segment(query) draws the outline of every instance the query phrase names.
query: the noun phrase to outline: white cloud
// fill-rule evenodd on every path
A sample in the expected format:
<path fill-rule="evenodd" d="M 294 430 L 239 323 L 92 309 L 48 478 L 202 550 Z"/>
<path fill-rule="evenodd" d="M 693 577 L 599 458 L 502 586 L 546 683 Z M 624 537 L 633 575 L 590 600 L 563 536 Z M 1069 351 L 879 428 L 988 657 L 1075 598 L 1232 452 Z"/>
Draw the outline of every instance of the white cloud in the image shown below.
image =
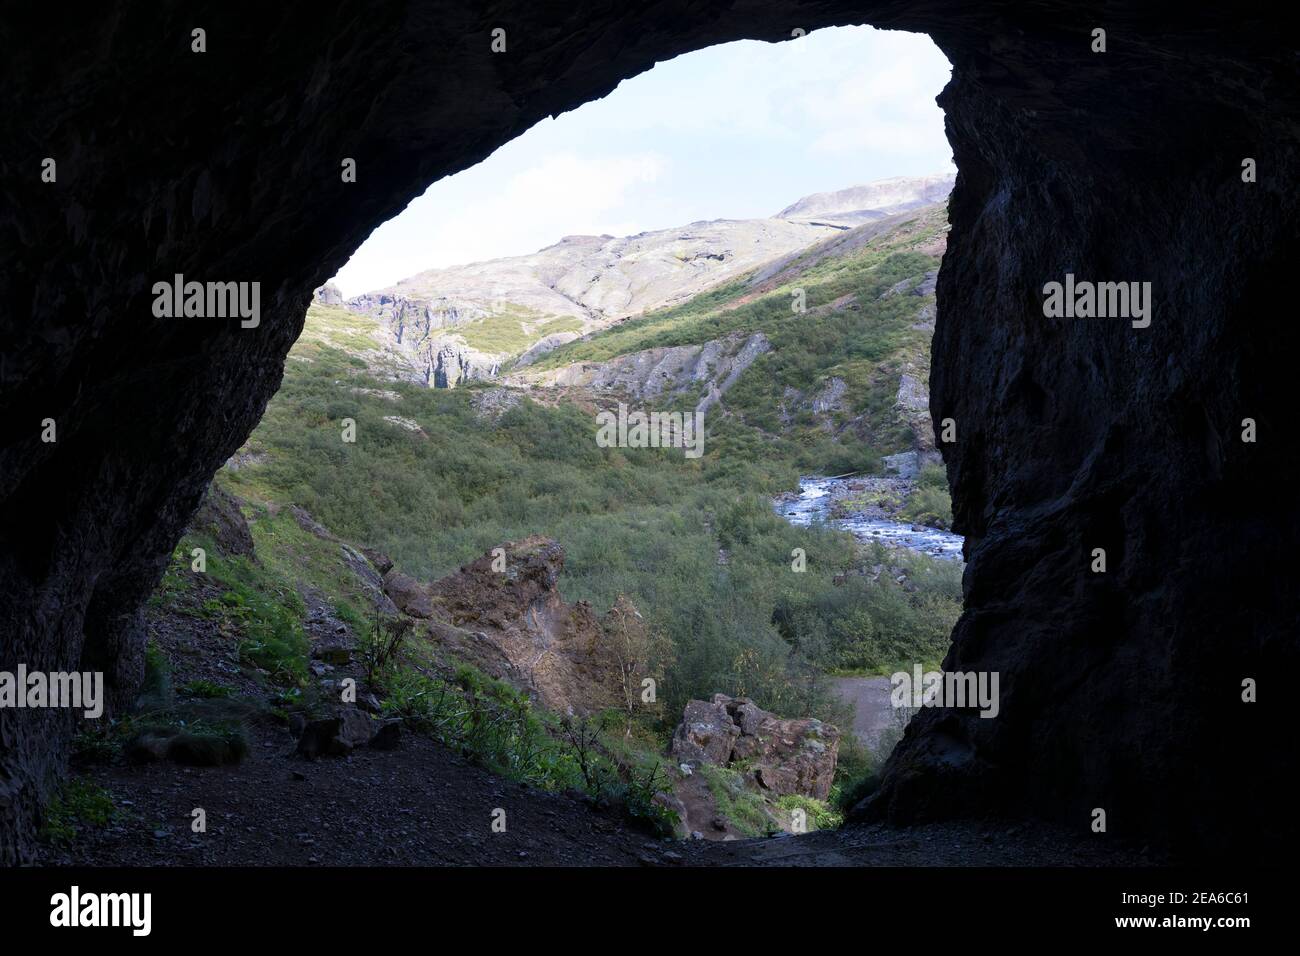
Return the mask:
<path fill-rule="evenodd" d="M 512 177 L 493 207 L 517 220 L 522 216 L 534 221 L 548 224 L 562 222 L 588 223 L 579 232 L 601 232 L 608 213 L 619 208 L 626 202 L 631 189 L 657 182 L 667 165 L 665 157 L 649 154 L 587 158 L 570 152 L 547 156 L 536 165 Z"/>
<path fill-rule="evenodd" d="M 821 30 L 787 43 L 740 41 L 677 57 L 626 81 L 605 98 L 540 123 L 477 166 L 436 183 L 400 215 L 377 229 L 335 279 L 346 295 L 376 289 L 431 268 L 533 252 L 573 233 L 624 235 L 706 219 L 768 215 L 810 193 L 838 189 L 892 176 L 929 174 L 951 168 L 951 154 L 943 130 L 943 115 L 933 100 L 951 75 L 946 58 L 925 35 L 851 27 Z"/>
<path fill-rule="evenodd" d="M 625 207 L 636 189 L 654 184 L 668 164 L 664 157 L 651 153 L 586 157 L 568 151 L 545 155 L 530 166 L 507 177 L 497 189 L 483 173 L 485 164 L 461 175 L 468 178 L 457 191 L 454 177 L 437 184 L 399 217 L 380 227 L 354 255 L 335 280 L 346 296 L 391 285 L 400 279 L 428 269 L 533 252 L 569 234 L 623 234 L 628 224 Z"/>

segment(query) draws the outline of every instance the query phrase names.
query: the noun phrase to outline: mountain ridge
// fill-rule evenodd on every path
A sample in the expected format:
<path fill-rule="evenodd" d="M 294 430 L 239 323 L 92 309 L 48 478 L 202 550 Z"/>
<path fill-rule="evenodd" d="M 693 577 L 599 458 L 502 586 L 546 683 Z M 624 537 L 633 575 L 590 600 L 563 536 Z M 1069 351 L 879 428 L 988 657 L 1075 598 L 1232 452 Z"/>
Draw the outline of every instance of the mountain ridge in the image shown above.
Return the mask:
<path fill-rule="evenodd" d="M 699 220 L 679 226 L 621 237 L 569 235 L 529 255 L 506 257 L 423 271 L 384 288 L 344 299 L 329 283 L 317 291 L 316 302 L 337 305 L 381 320 L 391 333 L 392 346 L 409 358 L 416 375 L 433 387 L 453 388 L 466 381 L 495 379 L 521 356 L 525 366 L 555 348 L 638 315 L 688 302 L 699 294 L 812 247 L 857 226 L 924 205 L 927 198 L 948 193 L 951 175 L 894 178 L 831 192 L 809 194 L 770 218 Z"/>

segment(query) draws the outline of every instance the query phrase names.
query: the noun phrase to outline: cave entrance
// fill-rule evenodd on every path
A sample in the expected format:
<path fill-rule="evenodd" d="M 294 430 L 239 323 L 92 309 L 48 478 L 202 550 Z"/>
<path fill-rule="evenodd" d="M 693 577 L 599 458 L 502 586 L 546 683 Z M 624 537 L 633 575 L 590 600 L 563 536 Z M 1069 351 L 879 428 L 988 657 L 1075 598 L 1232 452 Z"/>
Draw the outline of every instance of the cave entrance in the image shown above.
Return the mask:
<path fill-rule="evenodd" d="M 961 539 L 951 532 L 951 502 L 928 411 L 929 344 L 935 321 L 935 281 L 947 238 L 946 201 L 956 173 L 935 98 L 951 75 L 947 60 L 925 36 L 847 26 L 776 44 L 742 41 L 683 55 L 623 83 L 608 96 L 538 125 L 475 167 L 438 183 L 368 239 L 316 296 L 278 396 L 218 482 L 240 499 L 301 508 L 301 523 L 365 551 L 376 609 L 344 595 L 343 624 L 387 616 L 421 639 L 437 630 L 436 653 L 520 686 L 552 713 L 605 714 L 610 726 L 560 737 L 582 751 L 611 733 L 640 757 L 671 751 L 683 816 L 695 819 L 719 799 L 688 772 L 762 782 L 695 829 L 714 837 L 753 834 L 764 819 L 800 829 L 811 798 L 824 825 L 898 739 L 912 708 L 893 705 L 888 675 L 938 665 L 961 606 Z M 825 759 L 796 770 L 788 755 L 757 752 L 756 724 L 784 717 L 818 747 L 816 720 L 835 727 Z M 692 707 L 715 724 L 694 740 L 673 731 Z M 489 654 L 461 632 L 491 636 Z M 604 658 L 578 643 L 598 634 Z M 499 593 L 494 578 L 529 582 Z"/>
<path fill-rule="evenodd" d="M 834 410 L 839 385 L 810 397 L 777 368 L 781 342 L 742 339 L 754 361 L 707 410 L 706 453 L 695 459 L 596 444 L 598 406 L 566 400 L 590 383 L 560 382 L 523 400 L 503 385 L 481 383 L 455 350 L 431 350 L 427 381 L 362 377 L 386 355 L 400 369 L 403 348 L 439 311 L 393 309 L 392 348 L 357 330 L 347 309 L 314 316 L 282 375 L 312 293 L 371 232 L 427 184 L 477 161 L 533 123 L 598 97 L 662 59 L 710 44 L 863 20 L 929 33 L 956 66 L 942 99 L 961 177 L 953 198 L 929 393 L 962 434 L 944 449 L 971 558 L 951 665 L 1002 673 L 1008 697 L 996 722 L 968 712 L 922 713 L 871 806 L 895 821 L 988 812 L 1041 813 L 1095 836 L 1092 811 L 1107 808 L 1116 834 L 1215 849 L 1288 845 L 1295 817 L 1275 807 L 1294 746 L 1239 685 L 1288 668 L 1294 648 L 1294 592 L 1254 583 L 1283 577 L 1295 558 L 1272 501 L 1297 468 L 1275 412 L 1296 327 L 1257 319 L 1276 314 L 1277 278 L 1296 257 L 1292 86 L 1293 54 L 1265 20 L 1194 9 L 1163 23 L 1159 11 L 1075 4 L 817 4 L 509 5 L 509 59 L 497 59 L 483 12 L 468 5 L 406 4 L 359 14 L 356 5 L 265 5 L 235 22 L 215 8 L 205 14 L 211 47 L 185 46 L 193 24 L 125 19 L 109 5 L 79 18 L 30 17 L 19 30 L 27 53 L 12 59 L 19 107 L 0 119 L 17 151 L 5 205 L 13 266 L 0 275 L 5 303 L 3 541 L 0 670 L 101 668 L 113 710 L 128 706 L 146 673 L 148 593 L 209 569 L 189 608 L 225 623 L 193 636 L 229 639 L 210 655 L 177 653 L 181 661 L 242 659 L 288 683 L 335 664 L 324 633 L 370 634 L 362 614 L 341 610 L 339 580 L 302 595 L 298 565 L 346 556 L 374 593 L 432 597 L 426 583 L 467 554 L 495 555 L 479 532 L 522 534 L 537 503 L 552 509 L 552 537 L 588 529 L 560 574 L 539 542 L 531 578 L 505 577 L 514 587 L 559 585 L 566 608 L 604 581 L 648 588 L 644 607 L 678 601 L 692 641 L 677 645 L 678 673 L 720 673 L 736 691 L 803 685 L 757 649 L 727 647 L 726 628 L 776 634 L 783 644 L 834 640 L 834 604 L 810 607 L 809 595 L 761 593 L 779 579 L 748 564 L 760 551 L 801 582 L 827 559 L 817 548 L 776 547 L 767 488 L 800 472 L 781 433 Z M 39 812 L 64 768 L 74 728 L 60 713 L 0 708 L 0 863 L 33 859 Z M 1150 282 L 1157 314 L 1149 326 L 1045 317 L 1039 291 L 1070 274 L 1089 282 Z M 261 283 L 258 323 L 176 321 L 152 310 L 151 284 L 174 279 Z M 508 353 L 543 320 L 525 312 L 479 330 L 481 351 Z M 269 532 L 295 545 L 220 582 L 211 571 Z M 928 280 L 901 273 L 871 307 L 903 310 Z M 705 521 L 656 522 L 656 510 L 710 494 Z M 246 509 L 203 493 L 227 460 Z M 726 324 L 704 293 L 683 304 L 678 318 Z M 851 323 L 865 310 L 825 304 L 811 297 L 806 313 Z M 442 634 L 478 648 L 472 606 Z M 817 336 L 811 322 L 795 353 L 844 346 L 844 335 Z M 190 523 L 212 546 L 170 554 Z M 699 343 L 664 337 L 644 344 L 668 357 Z M 884 597 L 862 618 L 895 634 Z M 548 371 L 575 342 L 562 342 L 530 367 Z M 179 673 L 193 691 L 232 676 Z M 606 463 L 596 487 L 572 467 Z M 690 685 L 660 680 L 659 702 Z M 553 619 L 562 605 L 543 599 L 535 613 Z M 714 268 L 706 249 L 681 264 Z M 872 378 L 840 376 L 849 395 Z M 524 474 L 527 493 L 502 495 Z M 1105 571 L 1089 564 L 1110 545 Z"/>

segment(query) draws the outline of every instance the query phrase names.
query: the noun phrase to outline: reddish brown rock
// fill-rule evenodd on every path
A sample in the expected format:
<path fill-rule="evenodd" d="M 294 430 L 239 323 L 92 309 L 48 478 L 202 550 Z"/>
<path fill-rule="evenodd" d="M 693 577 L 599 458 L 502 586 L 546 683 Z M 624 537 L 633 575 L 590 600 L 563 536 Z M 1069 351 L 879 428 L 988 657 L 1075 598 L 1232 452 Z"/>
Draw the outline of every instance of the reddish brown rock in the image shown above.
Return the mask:
<path fill-rule="evenodd" d="M 837 728 L 814 718 L 782 718 L 761 709 L 750 700 L 718 694 L 709 702 L 690 701 L 685 708 L 683 719 L 674 735 L 671 752 L 675 758 L 684 762 L 706 762 L 721 767 L 745 760 L 751 769 L 752 779 L 763 789 L 777 795 L 801 794 L 825 801 L 832 786 L 841 734 Z"/>
<path fill-rule="evenodd" d="M 675 731 L 671 747 L 672 757 L 683 762 L 701 761 L 724 767 L 730 762 L 735 744 L 740 732 L 725 707 L 715 703 L 693 700 L 685 706 L 682 722 Z"/>
<path fill-rule="evenodd" d="M 427 590 L 435 620 L 427 635 L 460 658 L 472 660 L 490 674 L 528 692 L 545 707 L 560 714 L 584 715 L 621 704 L 622 682 L 618 656 L 598 616 L 587 602 L 565 603 L 556 585 L 564 562 L 564 548 L 549 538 L 534 536 L 515 542 L 508 542 L 433 584 Z"/>
<path fill-rule="evenodd" d="M 394 569 L 385 574 L 383 580 L 384 592 L 400 611 L 412 617 L 427 619 L 432 616 L 433 606 L 427 589 L 412 577 Z"/>

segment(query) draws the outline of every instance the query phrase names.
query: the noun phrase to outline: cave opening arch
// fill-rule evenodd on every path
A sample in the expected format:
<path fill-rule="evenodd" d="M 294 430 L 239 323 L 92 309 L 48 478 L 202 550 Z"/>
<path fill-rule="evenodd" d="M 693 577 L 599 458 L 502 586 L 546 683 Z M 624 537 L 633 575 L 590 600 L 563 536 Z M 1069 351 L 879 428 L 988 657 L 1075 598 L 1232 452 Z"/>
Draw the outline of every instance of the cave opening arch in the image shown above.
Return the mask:
<path fill-rule="evenodd" d="M 958 424 L 959 439 L 945 452 L 959 527 L 971 540 L 964 615 L 956 630 L 952 666 L 1000 671 L 1005 702 L 998 721 L 925 713 L 891 761 L 880 792 L 861 812 L 899 820 L 981 812 L 1036 813 L 1080 825 L 1097 806 L 1110 808 L 1113 830 L 1157 843 L 1225 851 L 1241 836 L 1291 843 L 1296 828 L 1277 803 L 1295 749 L 1256 708 L 1241 707 L 1240 680 L 1294 663 L 1295 595 L 1259 581 L 1285 580 L 1295 566 L 1296 504 L 1268 505 L 1297 462 L 1284 434 L 1281 358 L 1297 345 L 1295 327 L 1274 322 L 1274 279 L 1297 254 L 1296 211 L 1295 63 L 1261 5 L 1183 13 L 1172 27 L 1145 10 L 1105 12 L 1106 52 L 1093 50 L 1098 14 L 1083 3 L 995 4 L 747 1 L 689 6 L 663 2 L 622 10 L 541 4 L 483 13 L 448 4 L 285 3 L 238 21 L 211 8 L 205 60 L 188 52 L 192 14 L 99 11 L 71 25 L 32 11 L 11 62 L 16 107 L 3 118 L 13 171 L 59 156 L 59 180 L 6 176 L 0 249 L 11 266 L 0 279 L 5 351 L 0 482 L 2 663 L 103 669 L 119 699 L 138 684 L 144 651 L 138 611 L 213 473 L 248 435 L 275 389 L 312 292 L 370 231 L 436 178 L 471 164 L 539 119 L 600 95 L 659 59 L 733 39 L 784 39 L 794 30 L 859 23 L 930 34 L 954 66 L 942 100 L 959 175 L 950 206 L 952 233 L 939 284 L 930 407 Z M 0 711 L 0 862 L 27 858 L 39 798 L 61 767 L 70 727 L 57 715 Z M 149 286 L 158 275 L 212 272 L 263 277 L 261 334 L 165 322 L 151 316 Z M 1135 271 L 1155 288 L 1155 321 L 1142 337 L 1116 323 L 1045 324 L 1038 290 L 1068 272 L 1126 279 Z M 1097 541 L 1123 558 L 1102 579 L 1088 578 L 1086 556 Z M 330 191 L 341 155 L 366 159 L 354 189 Z M 512 38 L 505 58 L 489 53 L 497 18 Z M 60 421 L 58 442 L 40 442 L 37 422 Z M 1263 440 L 1242 443 L 1240 421 L 1255 419 Z M 1245 779 L 1203 770 L 1246 762 Z M 1241 179 L 1243 158 L 1259 161 L 1258 180 Z M 442 56 L 418 54 L 435 37 Z M 1251 593 L 1248 615 L 1232 595 Z"/>

